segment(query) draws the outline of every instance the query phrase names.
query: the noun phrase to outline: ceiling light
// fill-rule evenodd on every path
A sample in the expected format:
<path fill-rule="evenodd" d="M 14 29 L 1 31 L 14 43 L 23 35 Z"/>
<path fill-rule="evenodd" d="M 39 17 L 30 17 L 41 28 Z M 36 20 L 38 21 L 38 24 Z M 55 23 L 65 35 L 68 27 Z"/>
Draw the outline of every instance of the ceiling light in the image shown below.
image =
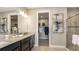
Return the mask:
<path fill-rule="evenodd" d="M 25 11 L 20 11 L 20 14 L 24 17 L 28 17 L 28 15 L 23 12 Z"/>

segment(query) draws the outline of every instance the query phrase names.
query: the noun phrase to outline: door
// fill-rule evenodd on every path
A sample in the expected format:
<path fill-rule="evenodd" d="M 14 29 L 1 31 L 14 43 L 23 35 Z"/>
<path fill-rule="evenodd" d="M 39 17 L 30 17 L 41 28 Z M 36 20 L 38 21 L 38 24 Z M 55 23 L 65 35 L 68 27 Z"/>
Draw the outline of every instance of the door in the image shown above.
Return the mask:
<path fill-rule="evenodd" d="M 38 12 L 38 43 L 40 47 L 41 44 L 45 46 L 49 46 L 49 12 Z M 46 44 L 43 44 L 44 43 Z"/>

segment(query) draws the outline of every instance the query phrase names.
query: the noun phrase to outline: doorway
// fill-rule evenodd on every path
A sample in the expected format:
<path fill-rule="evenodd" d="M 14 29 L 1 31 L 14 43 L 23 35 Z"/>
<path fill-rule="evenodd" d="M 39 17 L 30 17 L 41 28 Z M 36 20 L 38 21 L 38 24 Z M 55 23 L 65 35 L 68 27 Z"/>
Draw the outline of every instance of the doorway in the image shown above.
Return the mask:
<path fill-rule="evenodd" d="M 38 15 L 38 38 L 39 46 L 49 46 L 49 12 L 39 12 Z"/>

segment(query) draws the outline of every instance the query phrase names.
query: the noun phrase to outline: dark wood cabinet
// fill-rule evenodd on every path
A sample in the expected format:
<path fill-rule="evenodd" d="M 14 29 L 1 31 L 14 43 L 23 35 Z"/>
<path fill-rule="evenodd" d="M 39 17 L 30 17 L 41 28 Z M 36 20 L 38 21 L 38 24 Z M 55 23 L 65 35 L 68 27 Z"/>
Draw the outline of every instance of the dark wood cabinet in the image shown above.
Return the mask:
<path fill-rule="evenodd" d="M 34 40 L 34 35 L 31 36 L 27 38 L 26 38 L 20 42 L 21 44 L 21 50 L 24 51 L 29 51 L 34 47 L 34 43 L 35 39 Z"/>
<path fill-rule="evenodd" d="M 20 43 L 21 45 L 20 46 L 22 51 L 30 50 L 29 49 L 30 43 L 30 39 L 28 38 L 23 39 Z"/>
<path fill-rule="evenodd" d="M 20 51 L 20 42 L 15 42 L 17 43 L 14 43 L 5 47 L 1 49 L 0 50 L 1 51 L 16 51 L 16 50 Z"/>
<path fill-rule="evenodd" d="M 20 47 L 19 46 L 15 48 L 11 51 L 20 51 Z"/>
<path fill-rule="evenodd" d="M 35 42 L 34 38 L 35 39 L 34 35 L 30 37 L 30 51 L 34 46 Z"/>
<path fill-rule="evenodd" d="M 35 38 L 34 37 L 36 36 L 32 35 L 31 36 L 23 39 L 19 41 L 5 47 L 0 49 L 0 51 L 30 51 L 34 46 Z"/>

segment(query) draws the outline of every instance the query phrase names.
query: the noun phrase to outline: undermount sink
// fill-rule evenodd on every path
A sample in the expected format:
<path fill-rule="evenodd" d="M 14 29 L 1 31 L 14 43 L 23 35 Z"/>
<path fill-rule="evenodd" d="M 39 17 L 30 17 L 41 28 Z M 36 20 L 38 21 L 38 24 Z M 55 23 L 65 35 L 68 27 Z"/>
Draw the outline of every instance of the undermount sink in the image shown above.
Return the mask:
<path fill-rule="evenodd" d="M 23 36 L 23 34 L 18 34 L 20 35 L 16 35 L 19 36 Z"/>

